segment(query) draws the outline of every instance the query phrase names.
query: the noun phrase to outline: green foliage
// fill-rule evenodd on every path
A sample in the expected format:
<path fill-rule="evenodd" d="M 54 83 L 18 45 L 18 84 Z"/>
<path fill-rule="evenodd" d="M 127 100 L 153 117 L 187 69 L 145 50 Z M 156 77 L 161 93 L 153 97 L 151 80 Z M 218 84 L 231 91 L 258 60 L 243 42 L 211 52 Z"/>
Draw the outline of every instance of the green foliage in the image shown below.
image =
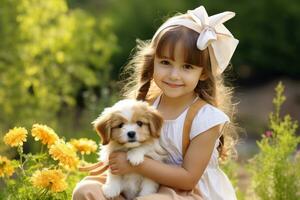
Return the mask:
<path fill-rule="evenodd" d="M 64 0 L 38 1 L 40 0 L 1 0 L 0 15 L 0 38 L 4 38 L 0 44 L 0 118 L 3 129 L 19 124 L 24 125 L 32 124 L 35 118 L 52 126 L 57 113 L 67 106 L 75 106 L 79 103 L 77 97 L 83 90 L 89 94 L 96 95 L 92 92 L 94 87 L 106 87 L 109 80 L 110 66 L 109 61 L 113 52 L 117 49 L 115 36 L 111 31 L 110 27 L 112 22 L 109 18 L 96 19 L 82 10 L 78 9 L 74 10 L 70 10 Z"/>
<path fill-rule="evenodd" d="M 300 137 L 296 136 L 295 132 L 298 126 L 296 121 L 293 121 L 289 115 L 282 117 L 280 115 L 280 108 L 285 100 L 285 96 L 283 96 L 284 86 L 280 82 L 276 88 L 276 96 L 273 101 L 275 112 L 270 114 L 270 121 L 269 126 L 270 130 L 266 132 L 261 141 L 257 142 L 260 151 L 251 161 L 249 166 L 252 176 L 252 186 L 256 194 L 260 199 L 265 200 L 273 199 L 276 200 L 295 200 L 300 198 L 299 190 L 300 186 L 300 177 L 299 158 L 295 158 L 294 154 L 300 141 Z"/>

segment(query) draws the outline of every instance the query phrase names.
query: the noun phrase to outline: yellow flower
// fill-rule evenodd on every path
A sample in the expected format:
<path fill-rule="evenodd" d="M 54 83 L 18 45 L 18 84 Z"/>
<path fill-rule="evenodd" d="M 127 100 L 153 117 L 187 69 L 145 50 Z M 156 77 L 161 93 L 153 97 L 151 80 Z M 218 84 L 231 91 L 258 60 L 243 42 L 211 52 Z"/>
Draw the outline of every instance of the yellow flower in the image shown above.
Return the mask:
<path fill-rule="evenodd" d="M 59 160 L 60 164 L 61 164 L 66 167 L 72 168 L 76 168 L 78 164 L 79 160 L 79 159 L 77 156 L 75 150 L 74 152 L 74 148 L 71 144 L 67 143 L 66 143 L 62 140 L 60 140 L 58 141 L 50 147 L 49 153 L 52 157 L 55 160 Z"/>
<path fill-rule="evenodd" d="M 47 126 L 46 125 L 34 124 L 31 131 L 32 135 L 35 139 L 36 141 L 41 140 L 42 143 L 47 145 L 49 147 L 57 141 L 59 140 L 59 138 L 55 132 L 54 131 L 54 130 Z"/>
<path fill-rule="evenodd" d="M 69 142 L 75 147 L 75 149 L 78 151 L 82 154 L 90 154 L 91 152 L 95 152 L 97 150 L 97 146 L 95 142 L 92 140 L 90 140 L 86 138 L 82 138 L 80 139 L 73 139 Z"/>
<path fill-rule="evenodd" d="M 11 176 L 14 172 L 14 167 L 11 162 L 11 161 L 7 159 L 8 158 L 4 156 L 0 156 L 0 177 L 2 177 L 7 176 L 7 177 Z"/>
<path fill-rule="evenodd" d="M 28 133 L 26 129 L 21 127 L 16 127 L 14 128 L 9 130 L 9 132 L 5 134 L 4 139 L 5 144 L 12 146 L 10 147 L 22 146 L 26 139 Z"/>
<path fill-rule="evenodd" d="M 39 170 L 35 172 L 31 178 L 31 180 L 32 184 L 36 187 L 47 189 L 49 189 L 53 192 L 61 192 L 67 189 L 67 185 L 66 180 L 65 182 L 66 177 L 62 172 L 61 170 L 52 170 L 44 169 L 41 171 Z"/>

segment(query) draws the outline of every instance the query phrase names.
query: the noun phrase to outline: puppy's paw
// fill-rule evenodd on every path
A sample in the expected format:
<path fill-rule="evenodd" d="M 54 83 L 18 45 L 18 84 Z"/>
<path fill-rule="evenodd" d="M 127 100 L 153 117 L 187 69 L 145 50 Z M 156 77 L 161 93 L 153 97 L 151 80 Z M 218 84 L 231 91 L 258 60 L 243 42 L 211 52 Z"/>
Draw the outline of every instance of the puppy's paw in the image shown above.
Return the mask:
<path fill-rule="evenodd" d="M 102 186 L 103 193 L 105 197 L 109 199 L 119 196 L 121 191 L 120 192 L 120 188 L 116 187 L 114 187 L 111 185 L 106 185 L 106 184 Z"/>
<path fill-rule="evenodd" d="M 141 188 L 141 190 L 138 196 L 145 196 L 156 193 L 158 191 L 159 185 L 159 184 L 155 182 L 150 179 L 145 178 L 142 183 Z"/>
<path fill-rule="evenodd" d="M 135 166 L 141 164 L 144 160 L 144 154 L 137 150 L 131 150 L 127 152 L 127 158 L 131 164 Z"/>

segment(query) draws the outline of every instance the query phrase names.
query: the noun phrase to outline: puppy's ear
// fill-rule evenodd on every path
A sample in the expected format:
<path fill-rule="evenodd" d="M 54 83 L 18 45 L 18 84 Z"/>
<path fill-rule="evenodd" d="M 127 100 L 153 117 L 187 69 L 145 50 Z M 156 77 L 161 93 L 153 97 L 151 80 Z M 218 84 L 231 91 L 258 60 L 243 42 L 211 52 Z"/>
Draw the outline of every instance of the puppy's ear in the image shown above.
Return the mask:
<path fill-rule="evenodd" d="M 159 137 L 160 135 L 161 129 L 163 124 L 163 120 L 164 121 L 162 117 L 157 110 L 151 108 L 150 110 L 149 108 L 149 120 L 150 120 L 149 122 L 151 135 L 154 137 Z"/>
<path fill-rule="evenodd" d="M 102 145 L 105 145 L 109 143 L 111 135 L 110 116 L 110 115 L 106 113 L 107 114 L 102 114 L 94 121 L 91 123 L 93 124 L 96 131 L 99 135 L 101 137 L 101 141 Z"/>

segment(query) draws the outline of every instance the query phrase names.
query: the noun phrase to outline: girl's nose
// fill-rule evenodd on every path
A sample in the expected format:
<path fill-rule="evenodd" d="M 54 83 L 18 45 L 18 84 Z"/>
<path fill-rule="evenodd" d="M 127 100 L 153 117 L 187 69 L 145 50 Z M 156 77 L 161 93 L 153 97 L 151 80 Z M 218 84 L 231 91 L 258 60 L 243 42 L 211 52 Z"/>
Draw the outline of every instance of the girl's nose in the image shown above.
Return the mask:
<path fill-rule="evenodd" d="M 179 69 L 175 68 L 177 67 L 172 67 L 171 71 L 170 72 L 170 79 L 178 79 L 180 77 L 179 73 Z"/>

